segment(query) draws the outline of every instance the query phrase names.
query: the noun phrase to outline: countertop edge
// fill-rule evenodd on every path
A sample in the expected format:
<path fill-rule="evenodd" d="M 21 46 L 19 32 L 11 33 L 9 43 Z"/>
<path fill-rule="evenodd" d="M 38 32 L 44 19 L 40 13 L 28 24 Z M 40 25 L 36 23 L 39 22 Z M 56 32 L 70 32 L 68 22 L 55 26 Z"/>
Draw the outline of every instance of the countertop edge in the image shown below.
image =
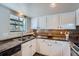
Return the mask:
<path fill-rule="evenodd" d="M 33 33 L 27 33 L 27 34 L 20 36 L 10 37 L 12 38 L 1 39 L 0 41 L 3 41 L 11 39 L 15 39 L 27 36 L 34 35 Z"/>

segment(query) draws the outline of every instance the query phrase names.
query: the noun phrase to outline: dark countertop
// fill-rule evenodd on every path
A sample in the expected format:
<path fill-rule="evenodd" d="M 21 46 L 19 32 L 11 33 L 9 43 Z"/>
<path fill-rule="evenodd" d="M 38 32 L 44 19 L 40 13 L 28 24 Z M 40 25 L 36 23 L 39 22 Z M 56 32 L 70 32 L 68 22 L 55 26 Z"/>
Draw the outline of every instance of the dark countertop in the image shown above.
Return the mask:
<path fill-rule="evenodd" d="M 33 35 L 34 34 L 29 33 L 31 34 L 27 34 L 23 36 L 22 36 L 21 38 L 21 36 L 17 37 L 9 38 L 9 40 L 0 41 L 0 52 L 4 51 L 13 47 L 17 45 L 22 44 L 29 41 L 34 39 L 35 37 Z M 69 42 L 69 40 L 61 39 L 56 39 L 48 38 L 40 37 L 36 37 L 37 39 L 46 39 L 53 40 L 62 41 Z M 30 39 L 20 40 L 18 39 L 22 39 L 22 37 L 27 37 L 29 37 L 27 36 L 31 37 L 31 38 Z M 33 36 L 34 37 L 32 37 L 30 36 Z"/>
<path fill-rule="evenodd" d="M 36 37 L 32 36 L 32 37 L 28 35 L 32 35 L 30 34 L 22 36 L 25 37 L 29 36 L 29 39 L 22 40 L 21 41 L 22 37 L 17 37 L 11 38 L 7 40 L 0 41 L 0 52 L 2 52 L 6 50 L 11 48 L 20 44 L 22 44 L 29 41 L 34 39 Z M 31 37 L 31 38 L 30 39 L 30 37 Z M 19 39 L 20 39 L 20 40 L 19 41 Z"/>
<path fill-rule="evenodd" d="M 33 31 L 32 33 L 26 33 L 22 35 L 23 34 L 16 34 L 18 35 L 13 34 L 13 35 L 4 36 L 0 37 L 0 42 L 5 40 L 14 39 L 22 37 L 30 36 L 34 35 Z M 15 35 L 15 36 L 14 37 L 14 35 Z"/>
<path fill-rule="evenodd" d="M 69 38 L 67 41 L 65 38 L 54 38 L 42 37 L 37 37 L 37 39 L 44 39 L 53 40 L 60 41 L 64 41 L 69 42 Z"/>
<path fill-rule="evenodd" d="M 23 41 L 15 40 L 9 40 L 5 42 L 1 43 L 0 44 L 0 52 L 2 52 L 6 50 L 11 48 L 20 44 L 22 44 L 29 41 L 33 40 L 34 39 L 31 39 Z"/>
<path fill-rule="evenodd" d="M 21 41 L 13 40 L 7 40 L 9 41 L 0 42 L 0 52 L 4 51 L 11 48 L 20 44 L 21 44 Z"/>

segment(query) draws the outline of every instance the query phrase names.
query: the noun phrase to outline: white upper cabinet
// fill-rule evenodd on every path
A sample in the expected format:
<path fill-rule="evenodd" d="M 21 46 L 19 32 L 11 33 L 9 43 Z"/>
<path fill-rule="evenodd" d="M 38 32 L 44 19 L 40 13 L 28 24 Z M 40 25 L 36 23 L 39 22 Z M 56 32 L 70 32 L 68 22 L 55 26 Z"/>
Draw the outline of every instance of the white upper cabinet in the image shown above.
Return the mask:
<path fill-rule="evenodd" d="M 32 29 L 38 29 L 36 28 L 42 29 L 46 29 L 46 16 L 42 16 L 40 17 L 36 17 L 31 19 L 31 25 Z"/>
<path fill-rule="evenodd" d="M 79 9 L 77 10 L 76 11 L 76 25 L 79 25 Z"/>
<path fill-rule="evenodd" d="M 38 24 L 38 28 L 42 29 L 46 29 L 46 16 L 41 16 L 43 17 L 39 17 L 38 21 L 39 23 Z"/>
<path fill-rule="evenodd" d="M 60 14 L 60 21 L 61 29 L 75 29 L 75 12 L 67 12 L 69 13 L 64 13 Z"/>
<path fill-rule="evenodd" d="M 36 18 L 32 18 L 31 21 L 31 28 L 33 29 L 37 29 L 38 23 L 38 17 L 34 17 Z"/>
<path fill-rule="evenodd" d="M 59 26 L 59 21 L 60 23 L 59 16 L 60 15 L 49 15 L 51 16 L 47 16 L 47 29 L 57 29 Z"/>
<path fill-rule="evenodd" d="M 32 18 L 32 29 L 38 29 L 36 28 L 41 29 L 75 29 L 76 27 L 76 22 L 78 26 L 79 23 L 78 22 L 79 21 L 78 18 L 79 18 L 77 14 L 77 22 L 75 20 L 76 16 L 75 18 L 75 12 L 66 12 L 68 13 L 64 13 L 53 15 L 43 16 L 35 18 Z"/>

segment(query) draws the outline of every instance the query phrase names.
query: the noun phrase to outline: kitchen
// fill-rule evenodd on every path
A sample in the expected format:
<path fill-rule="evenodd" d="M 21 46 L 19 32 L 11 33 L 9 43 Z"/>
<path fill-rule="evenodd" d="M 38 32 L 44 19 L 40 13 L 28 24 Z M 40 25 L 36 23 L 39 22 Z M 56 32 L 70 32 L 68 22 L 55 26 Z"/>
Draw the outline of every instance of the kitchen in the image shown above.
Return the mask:
<path fill-rule="evenodd" d="M 0 20 L 1 18 L 0 25 L 0 56 L 79 56 L 79 3 L 1 3 L 0 6 Z"/>

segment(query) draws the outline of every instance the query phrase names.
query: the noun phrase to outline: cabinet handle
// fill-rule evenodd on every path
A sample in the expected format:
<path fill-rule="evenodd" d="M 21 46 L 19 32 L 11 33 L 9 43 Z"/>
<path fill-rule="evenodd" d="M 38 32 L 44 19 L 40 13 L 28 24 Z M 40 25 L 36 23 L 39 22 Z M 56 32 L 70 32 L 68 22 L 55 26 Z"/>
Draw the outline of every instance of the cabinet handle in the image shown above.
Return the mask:
<path fill-rule="evenodd" d="M 52 46 L 52 44 L 48 44 L 48 46 Z"/>
<path fill-rule="evenodd" d="M 55 43 L 57 43 L 56 40 Z"/>
<path fill-rule="evenodd" d="M 45 42 L 45 40 L 42 41 Z"/>
<path fill-rule="evenodd" d="M 32 45 L 28 46 L 31 47 L 32 47 Z"/>

